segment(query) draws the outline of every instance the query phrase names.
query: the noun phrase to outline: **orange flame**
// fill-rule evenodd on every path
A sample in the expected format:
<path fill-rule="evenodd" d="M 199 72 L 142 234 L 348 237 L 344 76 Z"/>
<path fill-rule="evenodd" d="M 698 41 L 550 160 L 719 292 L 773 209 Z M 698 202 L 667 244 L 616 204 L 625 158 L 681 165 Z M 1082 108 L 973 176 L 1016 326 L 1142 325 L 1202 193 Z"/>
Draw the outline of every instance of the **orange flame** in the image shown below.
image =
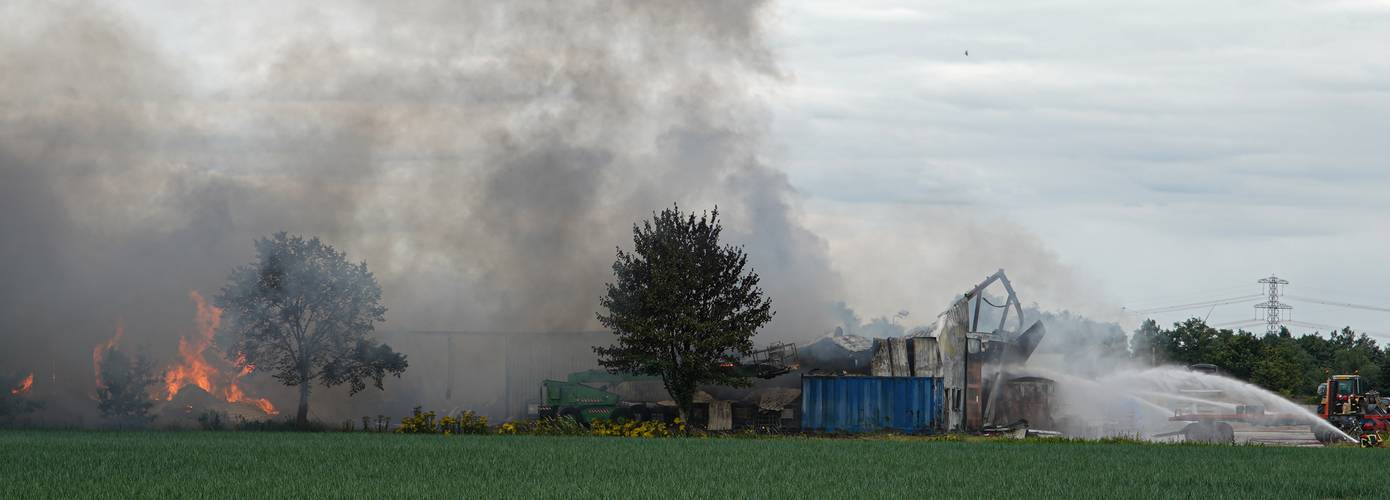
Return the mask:
<path fill-rule="evenodd" d="M 187 337 L 180 337 L 179 350 L 183 363 L 175 365 L 167 370 L 164 378 L 167 391 L 166 399 L 171 400 L 185 385 L 193 384 L 209 393 L 213 392 L 211 379 L 218 371 L 204 358 L 204 353 L 211 344 L 214 332 L 220 325 L 221 309 L 207 304 L 204 298 L 195 290 L 189 293 L 197 308 L 196 319 L 198 329 L 198 336 L 192 340 Z"/>
<path fill-rule="evenodd" d="M 20 386 L 14 388 L 10 391 L 13 396 L 21 395 L 27 392 L 31 389 L 33 383 L 34 377 L 33 373 L 31 371 L 26 378 L 24 378 Z"/>
<path fill-rule="evenodd" d="M 94 346 L 92 357 L 95 376 L 95 384 L 98 389 L 106 387 L 101 377 L 101 365 L 106 354 L 122 339 L 124 332 L 123 322 L 118 321 L 115 335 L 107 341 Z"/>
<path fill-rule="evenodd" d="M 226 393 L 226 398 L 228 402 L 235 403 L 248 403 L 256 406 L 263 412 L 270 415 L 278 414 L 278 412 L 267 398 L 250 398 L 245 396 L 241 388 L 234 382 L 228 386 Z"/>
<path fill-rule="evenodd" d="M 204 354 L 211 346 L 214 333 L 220 325 L 223 310 L 208 304 L 201 294 L 196 291 L 190 291 L 190 297 L 197 307 L 196 320 L 198 332 L 195 338 L 181 337 L 179 347 L 181 362 L 167 369 L 165 375 L 166 400 L 172 400 L 185 386 L 194 385 L 211 394 L 218 394 L 214 389 L 214 381 L 221 377 L 221 372 L 207 360 Z M 257 407 L 265 413 L 273 415 L 278 413 L 268 399 L 247 397 L 237 381 L 254 370 L 254 366 L 246 363 L 244 354 L 240 354 L 236 364 L 241 370 L 227 382 L 226 387 L 221 393 L 228 403 L 248 403 Z"/>
<path fill-rule="evenodd" d="M 237 376 L 238 379 L 247 375 L 253 372 L 256 365 L 247 363 L 245 353 L 238 353 L 238 355 L 234 365 L 241 367 L 241 371 Z"/>

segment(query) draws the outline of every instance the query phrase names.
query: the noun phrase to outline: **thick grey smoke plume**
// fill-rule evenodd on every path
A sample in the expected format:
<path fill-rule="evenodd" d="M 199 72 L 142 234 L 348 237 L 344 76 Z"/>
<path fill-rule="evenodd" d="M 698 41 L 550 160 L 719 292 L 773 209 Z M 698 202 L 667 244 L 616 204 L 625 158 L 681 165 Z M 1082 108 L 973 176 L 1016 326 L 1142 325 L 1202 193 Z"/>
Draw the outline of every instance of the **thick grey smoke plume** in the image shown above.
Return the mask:
<path fill-rule="evenodd" d="M 768 337 L 803 338 L 824 330 L 839 283 L 826 262 L 824 242 L 799 224 L 794 195 L 784 175 L 761 158 L 767 118 L 758 95 L 780 76 L 763 35 L 763 1 L 504 2 L 428 1 L 335 3 L 331 12 L 312 2 L 267 4 L 263 15 L 170 4 L 168 13 L 68 2 L 18 2 L 0 8 L 0 165 L 0 367 L 39 373 L 36 393 L 48 399 L 51 412 L 91 412 L 91 348 L 125 324 L 125 345 L 147 349 L 155 360 L 172 358 L 179 337 L 194 330 L 189 289 L 214 294 L 232 267 L 250 261 L 253 238 L 279 230 L 319 236 L 373 267 L 386 293 L 388 329 L 541 330 L 593 328 L 596 304 L 617 246 L 629 244 L 632 223 L 677 201 L 687 210 L 720 206 L 733 242 L 746 245 L 778 311 Z M 174 48 L 147 34 L 158 22 L 210 34 Z M 416 357 L 412 370 L 430 370 L 430 360 Z M 483 362 L 492 356 L 476 352 L 460 363 Z"/>

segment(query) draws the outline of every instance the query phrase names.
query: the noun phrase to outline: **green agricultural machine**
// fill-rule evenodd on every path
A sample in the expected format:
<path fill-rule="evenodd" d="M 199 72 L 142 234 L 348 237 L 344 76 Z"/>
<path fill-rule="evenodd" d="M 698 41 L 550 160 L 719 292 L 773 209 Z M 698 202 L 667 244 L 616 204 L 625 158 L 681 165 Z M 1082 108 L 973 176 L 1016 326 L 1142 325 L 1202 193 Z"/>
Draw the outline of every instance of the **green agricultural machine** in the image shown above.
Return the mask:
<path fill-rule="evenodd" d="M 598 419 L 615 420 L 620 419 L 642 421 L 657 419 L 669 422 L 677 416 L 677 411 L 669 402 L 670 397 L 667 393 L 660 377 L 622 373 L 614 374 L 600 369 L 571 373 L 564 381 L 546 380 L 542 381 L 542 392 L 536 415 L 541 418 L 568 416 L 583 424 Z M 795 343 L 777 343 L 742 357 L 731 357 L 720 366 L 744 376 L 768 379 L 790 372 L 800 367 Z M 664 401 L 668 404 L 657 404 Z"/>
<path fill-rule="evenodd" d="M 602 419 L 613 420 L 622 419 L 643 421 L 658 418 L 664 419 L 669 412 L 654 402 L 666 398 L 660 377 L 629 374 L 615 374 L 602 370 L 589 370 L 569 374 L 565 381 L 545 380 L 542 384 L 541 402 L 536 412 L 540 418 L 559 417 L 570 417 L 581 423 Z M 623 393 L 642 392 L 643 387 L 650 394 L 652 385 L 662 388 L 661 396 L 652 395 L 639 401 L 623 400 Z M 659 399 L 648 401 L 654 397 Z"/>

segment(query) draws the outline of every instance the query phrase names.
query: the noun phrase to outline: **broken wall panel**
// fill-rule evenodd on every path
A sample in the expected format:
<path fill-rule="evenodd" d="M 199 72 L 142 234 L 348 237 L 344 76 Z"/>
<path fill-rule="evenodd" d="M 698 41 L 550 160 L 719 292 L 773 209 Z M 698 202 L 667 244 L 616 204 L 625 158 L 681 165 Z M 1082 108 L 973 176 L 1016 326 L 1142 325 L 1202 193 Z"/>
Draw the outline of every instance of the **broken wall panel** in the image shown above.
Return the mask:
<path fill-rule="evenodd" d="M 874 376 L 893 376 L 893 363 L 891 349 L 886 339 L 873 339 L 873 354 L 870 364 L 870 374 Z"/>
<path fill-rule="evenodd" d="M 936 339 L 928 337 L 909 338 L 909 350 L 911 354 L 911 375 L 921 377 L 934 377 L 938 378 L 942 376 L 940 358 Z"/>
<path fill-rule="evenodd" d="M 730 401 L 715 400 L 709 402 L 709 415 L 706 429 L 712 431 L 726 431 L 732 429 L 732 410 Z"/>
<path fill-rule="evenodd" d="M 909 365 L 909 358 L 906 346 L 906 340 L 900 337 L 888 338 L 888 343 L 891 356 L 891 375 L 897 377 L 911 376 Z"/>

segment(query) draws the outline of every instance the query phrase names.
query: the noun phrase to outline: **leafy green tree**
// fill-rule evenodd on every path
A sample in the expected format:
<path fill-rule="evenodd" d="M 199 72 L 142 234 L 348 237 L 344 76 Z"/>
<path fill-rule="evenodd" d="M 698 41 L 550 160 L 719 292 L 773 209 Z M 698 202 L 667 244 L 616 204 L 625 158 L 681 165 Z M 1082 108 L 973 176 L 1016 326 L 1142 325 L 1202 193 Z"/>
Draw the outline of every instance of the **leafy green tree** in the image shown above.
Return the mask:
<path fill-rule="evenodd" d="M 1201 363 L 1212 363 L 1218 344 L 1218 331 L 1212 328 L 1199 318 L 1192 318 L 1180 323 L 1175 324 L 1174 328 L 1168 336 L 1169 358 L 1173 361 L 1186 365 Z"/>
<path fill-rule="evenodd" d="M 154 402 L 151 388 L 160 380 L 152 362 L 142 354 L 132 358 L 118 349 L 112 348 L 106 352 L 100 367 L 100 384 L 97 391 L 98 409 L 102 416 L 113 421 L 122 426 L 143 426 L 152 420 L 153 416 L 148 413 Z"/>
<path fill-rule="evenodd" d="M 399 376 L 407 367 L 406 357 L 371 338 L 375 323 L 383 321 L 386 309 L 381 303 L 381 290 L 365 262 L 355 264 L 348 261 L 345 254 L 314 238 L 308 240 L 282 232 L 256 242 L 256 263 L 235 269 L 216 300 L 232 320 L 222 332 L 233 339 L 228 358 L 244 355 L 246 362 L 273 373 L 274 378 L 289 386 L 298 386 L 300 395 L 296 423 L 307 427 L 311 386 L 315 381 L 326 387 L 347 384 L 352 395 L 366 388 L 367 379 L 378 389 L 383 389 L 383 378 L 388 374 Z"/>
<path fill-rule="evenodd" d="M 1292 338 L 1275 335 L 1267 335 L 1261 342 L 1261 358 L 1254 365 L 1250 381 L 1272 391 L 1281 393 L 1287 396 L 1306 394 L 1316 387 L 1308 387 L 1310 371 L 1313 364 L 1313 358 L 1300 348 Z"/>
<path fill-rule="evenodd" d="M 1261 357 L 1260 350 L 1260 339 L 1249 332 L 1224 330 L 1217 331 L 1217 341 L 1213 346 L 1209 361 L 1222 367 L 1227 373 L 1236 378 L 1243 379 L 1249 379 L 1252 375 L 1256 364 Z"/>
<path fill-rule="evenodd" d="M 1347 327 L 1331 333 L 1331 343 L 1339 348 L 1332 355 L 1328 364 L 1333 372 L 1343 374 L 1359 374 L 1370 384 L 1374 387 L 1381 385 L 1381 373 L 1379 361 L 1383 354 L 1374 340 L 1363 333 L 1358 336 L 1351 328 Z"/>
<path fill-rule="evenodd" d="M 1271 390 L 1291 396 L 1313 397 L 1318 384 L 1325 380 L 1327 375 L 1359 373 L 1370 385 L 1385 393 L 1390 393 L 1390 355 L 1371 338 L 1347 328 L 1330 332 L 1326 336 L 1316 333 L 1295 337 L 1284 327 L 1277 333 L 1257 337 L 1249 332 L 1212 329 L 1197 317 L 1173 325 L 1172 330 L 1159 330 L 1152 320 L 1145 321 L 1130 340 L 1135 359 L 1146 359 L 1145 348 L 1149 349 L 1148 359 L 1186 364 L 1203 362 L 1219 365 L 1231 376 L 1250 381 Z"/>
<path fill-rule="evenodd" d="M 748 386 L 748 379 L 720 366 L 732 355 L 747 354 L 752 348 L 752 336 L 773 317 L 772 305 L 759 286 L 759 277 L 747 264 L 747 257 L 742 248 L 720 244 L 721 227 L 717 210 L 699 215 L 682 213 L 676 205 L 633 227 L 634 245 L 632 253 L 619 249 L 613 268 L 615 281 L 607 285 L 597 320 L 617 336 L 616 345 L 595 348 L 600 364 L 609 370 L 660 376 L 678 406 L 683 419 L 688 420 L 699 384 Z"/>
<path fill-rule="evenodd" d="M 1152 366 L 1159 364 L 1166 359 L 1166 351 L 1161 351 L 1159 347 L 1159 337 L 1162 333 L 1161 329 L 1153 319 L 1145 319 L 1134 332 L 1130 340 L 1130 349 L 1131 355 L 1134 359 Z"/>

